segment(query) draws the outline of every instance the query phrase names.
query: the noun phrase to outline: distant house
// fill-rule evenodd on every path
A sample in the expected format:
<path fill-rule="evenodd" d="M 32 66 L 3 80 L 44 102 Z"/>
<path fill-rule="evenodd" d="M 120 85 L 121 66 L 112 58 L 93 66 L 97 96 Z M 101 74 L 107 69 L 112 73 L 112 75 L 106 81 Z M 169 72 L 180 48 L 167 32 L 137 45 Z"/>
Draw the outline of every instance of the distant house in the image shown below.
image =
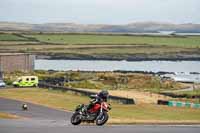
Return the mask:
<path fill-rule="evenodd" d="M 34 64 L 35 56 L 30 54 L 18 53 L 0 53 L 0 73 L 4 72 L 8 72 L 8 73 L 16 71 L 20 71 L 25 72 L 33 71 L 34 67 Z M 0 76 L 2 75 L 1 73 Z"/>

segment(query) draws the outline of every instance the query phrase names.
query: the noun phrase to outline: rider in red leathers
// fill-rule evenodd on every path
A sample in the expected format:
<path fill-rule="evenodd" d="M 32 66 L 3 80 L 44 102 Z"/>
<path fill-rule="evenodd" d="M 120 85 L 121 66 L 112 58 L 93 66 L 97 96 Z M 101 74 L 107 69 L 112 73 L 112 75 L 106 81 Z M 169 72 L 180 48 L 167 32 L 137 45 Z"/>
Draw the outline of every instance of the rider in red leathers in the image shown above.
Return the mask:
<path fill-rule="evenodd" d="M 85 111 L 84 111 L 86 115 L 88 112 L 96 103 L 107 102 L 107 100 L 109 96 L 109 94 L 107 90 L 102 90 L 102 91 L 95 95 L 91 95 L 90 98 L 93 100 L 91 100 L 89 105 L 87 106 L 86 107 Z"/>

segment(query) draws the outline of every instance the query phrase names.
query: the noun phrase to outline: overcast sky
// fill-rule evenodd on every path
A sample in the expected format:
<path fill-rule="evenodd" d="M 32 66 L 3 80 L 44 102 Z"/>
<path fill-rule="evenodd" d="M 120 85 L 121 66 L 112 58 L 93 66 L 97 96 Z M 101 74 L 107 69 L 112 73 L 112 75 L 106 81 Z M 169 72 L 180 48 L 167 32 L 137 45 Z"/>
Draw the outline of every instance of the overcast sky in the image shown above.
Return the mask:
<path fill-rule="evenodd" d="M 167 22 L 178 23 L 200 23 L 200 0 L 0 0 L 0 21 L 9 21 L 22 22 L 35 23 L 58 22 L 72 22 L 86 24 L 125 24 L 134 22 L 149 21 Z"/>

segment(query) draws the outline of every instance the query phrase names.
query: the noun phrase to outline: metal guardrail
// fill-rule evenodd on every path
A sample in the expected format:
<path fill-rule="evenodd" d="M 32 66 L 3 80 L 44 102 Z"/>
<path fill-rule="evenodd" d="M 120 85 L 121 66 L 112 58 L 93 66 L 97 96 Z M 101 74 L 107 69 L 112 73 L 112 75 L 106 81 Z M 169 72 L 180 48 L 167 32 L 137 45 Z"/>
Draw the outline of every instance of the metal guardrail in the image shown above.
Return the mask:
<path fill-rule="evenodd" d="M 83 95 L 88 96 L 96 94 L 95 92 L 88 91 L 84 90 L 80 90 L 66 87 L 62 86 L 54 85 L 42 82 L 40 82 L 38 86 L 41 88 L 50 88 L 56 90 L 69 91 L 74 92 L 74 93 Z M 121 97 L 115 96 L 110 95 L 109 98 L 111 100 L 116 101 L 123 104 L 135 104 L 135 103 L 134 99 Z"/>

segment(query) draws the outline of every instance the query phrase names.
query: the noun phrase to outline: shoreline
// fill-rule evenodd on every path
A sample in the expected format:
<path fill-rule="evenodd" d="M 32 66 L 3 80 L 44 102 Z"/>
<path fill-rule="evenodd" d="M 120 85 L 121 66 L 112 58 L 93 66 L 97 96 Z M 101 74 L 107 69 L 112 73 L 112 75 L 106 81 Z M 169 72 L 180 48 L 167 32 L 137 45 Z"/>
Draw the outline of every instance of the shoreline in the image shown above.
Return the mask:
<path fill-rule="evenodd" d="M 101 57 L 87 56 L 81 55 L 83 56 L 78 56 L 74 55 L 72 58 L 72 55 L 68 56 L 69 55 L 40 55 L 36 54 L 36 59 L 40 59 L 55 60 L 87 60 L 92 61 L 90 60 L 99 61 L 176 61 L 174 62 L 179 61 L 200 61 L 200 55 L 197 57 L 146 57 L 142 56 L 138 57 L 134 56 L 132 57 L 124 58 L 118 57 L 120 58 L 112 57 Z"/>

